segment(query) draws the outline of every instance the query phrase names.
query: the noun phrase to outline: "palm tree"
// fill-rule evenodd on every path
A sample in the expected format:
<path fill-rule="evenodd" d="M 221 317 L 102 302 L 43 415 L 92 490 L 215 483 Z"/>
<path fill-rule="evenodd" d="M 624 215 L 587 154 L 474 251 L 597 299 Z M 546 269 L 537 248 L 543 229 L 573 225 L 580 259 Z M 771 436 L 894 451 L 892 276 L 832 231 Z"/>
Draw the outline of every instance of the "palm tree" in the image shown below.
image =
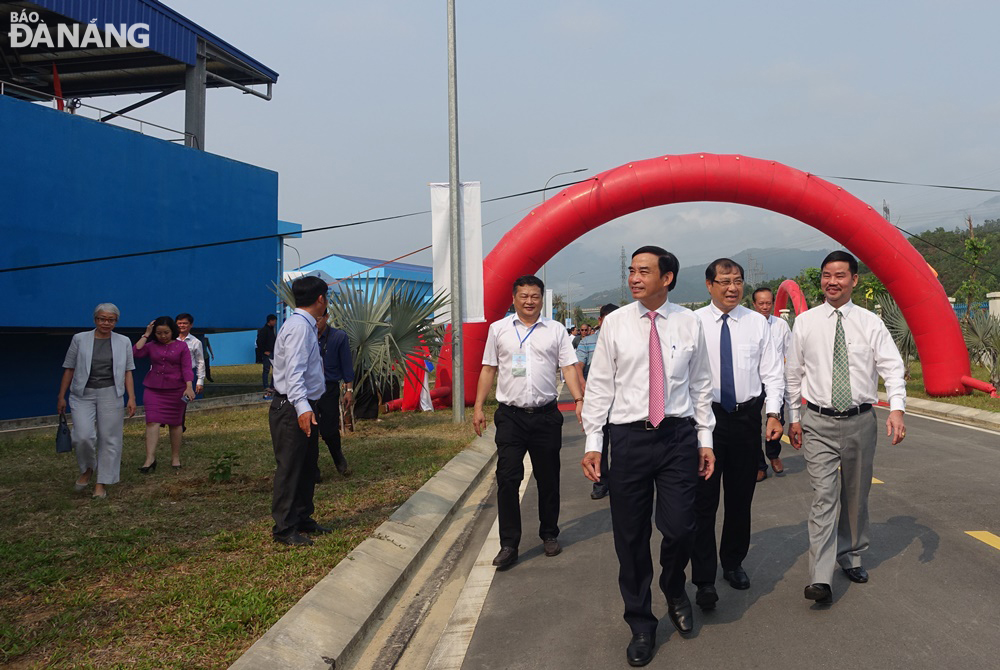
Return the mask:
<path fill-rule="evenodd" d="M 962 329 L 966 345 L 972 360 L 983 364 L 988 370 L 991 384 L 1000 388 L 1000 319 L 984 311 L 974 310 L 962 320 Z"/>
<path fill-rule="evenodd" d="M 887 293 L 877 293 L 874 300 L 881 308 L 881 317 L 894 341 L 903 359 L 906 372 L 905 378 L 909 380 L 909 360 L 917 358 L 917 350 L 911 330 L 895 300 Z"/>
<path fill-rule="evenodd" d="M 355 368 L 355 387 L 367 386 L 373 393 L 380 394 L 382 390 L 402 384 L 409 370 L 408 362 L 434 362 L 442 343 L 445 326 L 433 324 L 432 318 L 450 303 L 450 299 L 442 293 L 428 297 L 414 284 L 404 284 L 396 280 L 384 282 L 380 290 L 372 290 L 378 282 L 366 275 L 339 283 L 330 297 L 328 312 L 330 324 L 345 331 L 348 337 Z M 274 287 L 274 292 L 288 305 L 295 305 L 289 282 Z M 420 353 L 422 345 L 428 347 L 431 353 L 426 356 Z"/>

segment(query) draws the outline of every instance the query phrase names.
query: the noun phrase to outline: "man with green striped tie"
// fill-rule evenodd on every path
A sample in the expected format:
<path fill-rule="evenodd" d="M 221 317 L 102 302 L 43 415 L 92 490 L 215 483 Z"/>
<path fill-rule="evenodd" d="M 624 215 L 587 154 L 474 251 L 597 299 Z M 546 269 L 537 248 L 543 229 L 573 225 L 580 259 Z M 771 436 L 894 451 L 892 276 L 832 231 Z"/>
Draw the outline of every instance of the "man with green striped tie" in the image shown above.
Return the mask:
<path fill-rule="evenodd" d="M 821 604 L 832 603 L 832 579 L 837 563 L 850 581 L 865 584 L 869 579 L 860 557 L 869 545 L 868 495 L 871 486 L 878 426 L 872 406 L 877 402 L 877 377 L 883 377 L 890 407 L 885 429 L 894 446 L 904 439 L 905 371 L 902 359 L 885 325 L 878 316 L 852 303 L 851 295 L 858 282 L 858 263 L 854 256 L 842 250 L 829 253 L 821 267 L 821 286 L 826 302 L 796 317 L 786 364 L 786 400 L 790 413 L 790 440 L 795 449 L 803 448 L 814 496 L 808 521 L 811 583 L 805 587 L 805 597 Z M 801 407 L 804 399 L 808 409 Z"/>

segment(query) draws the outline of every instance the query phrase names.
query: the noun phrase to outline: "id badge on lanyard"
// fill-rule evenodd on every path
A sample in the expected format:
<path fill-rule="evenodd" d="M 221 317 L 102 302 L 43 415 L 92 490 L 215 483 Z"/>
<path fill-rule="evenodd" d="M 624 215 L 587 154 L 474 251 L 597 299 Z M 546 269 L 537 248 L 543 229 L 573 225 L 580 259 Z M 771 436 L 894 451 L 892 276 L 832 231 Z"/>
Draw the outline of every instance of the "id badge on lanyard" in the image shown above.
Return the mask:
<path fill-rule="evenodd" d="M 511 364 L 511 371 L 512 377 L 526 377 L 527 367 L 527 357 L 525 353 L 517 352 L 512 355 Z"/>

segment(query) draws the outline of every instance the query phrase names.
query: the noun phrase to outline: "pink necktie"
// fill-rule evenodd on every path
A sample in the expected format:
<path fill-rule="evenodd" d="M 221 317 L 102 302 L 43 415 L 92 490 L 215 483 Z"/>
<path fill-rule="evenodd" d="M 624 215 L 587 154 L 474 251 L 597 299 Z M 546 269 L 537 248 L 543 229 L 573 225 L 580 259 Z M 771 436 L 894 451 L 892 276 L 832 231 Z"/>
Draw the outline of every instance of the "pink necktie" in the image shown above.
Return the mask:
<path fill-rule="evenodd" d="M 650 311 L 644 315 L 650 319 L 650 332 L 648 344 L 649 356 L 649 398 L 648 419 L 655 428 L 661 423 L 665 415 L 664 370 L 662 353 L 656 325 L 657 312 Z"/>

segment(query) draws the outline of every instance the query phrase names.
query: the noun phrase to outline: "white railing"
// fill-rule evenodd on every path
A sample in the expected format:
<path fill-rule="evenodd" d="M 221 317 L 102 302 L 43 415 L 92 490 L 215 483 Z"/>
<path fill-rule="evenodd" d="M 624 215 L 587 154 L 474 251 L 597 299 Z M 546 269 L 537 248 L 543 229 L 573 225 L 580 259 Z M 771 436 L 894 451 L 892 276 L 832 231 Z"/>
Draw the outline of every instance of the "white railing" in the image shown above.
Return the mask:
<path fill-rule="evenodd" d="M 79 98 L 64 98 L 12 83 L 0 79 L 0 95 L 6 95 L 8 89 L 25 94 L 37 104 L 43 104 L 57 110 L 61 100 L 65 112 L 106 123 L 113 122 L 117 126 L 168 141 L 186 143 L 189 137 L 196 143 L 192 134 L 170 128 L 148 121 L 83 103 Z M 106 122 L 104 117 L 110 117 Z"/>

